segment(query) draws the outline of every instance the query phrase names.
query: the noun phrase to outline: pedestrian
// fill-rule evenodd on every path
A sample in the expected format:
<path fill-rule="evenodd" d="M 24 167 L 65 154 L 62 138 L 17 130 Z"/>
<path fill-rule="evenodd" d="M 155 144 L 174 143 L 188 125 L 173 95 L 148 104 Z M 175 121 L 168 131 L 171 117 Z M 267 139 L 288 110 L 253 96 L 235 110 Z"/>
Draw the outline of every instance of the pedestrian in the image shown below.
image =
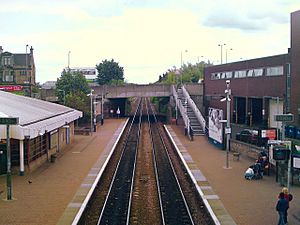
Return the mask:
<path fill-rule="evenodd" d="M 282 192 L 280 192 L 278 201 L 277 202 L 276 207 L 276 211 L 277 211 L 279 216 L 278 225 L 284 225 L 286 224 L 284 220 L 285 213 L 288 207 L 288 202 L 284 197 L 284 193 Z"/>
<path fill-rule="evenodd" d="M 252 180 L 254 176 L 254 173 L 253 166 L 250 166 L 246 171 L 244 177 L 246 178 L 244 179 L 251 180 Z"/>
<path fill-rule="evenodd" d="M 287 223 L 287 218 L 288 214 L 287 211 L 289 208 L 289 203 L 293 198 L 292 194 L 290 194 L 287 187 L 283 187 L 282 190 L 283 194 L 284 192 L 284 197 L 288 204 L 287 208 L 284 215 L 284 221 L 286 225 Z"/>

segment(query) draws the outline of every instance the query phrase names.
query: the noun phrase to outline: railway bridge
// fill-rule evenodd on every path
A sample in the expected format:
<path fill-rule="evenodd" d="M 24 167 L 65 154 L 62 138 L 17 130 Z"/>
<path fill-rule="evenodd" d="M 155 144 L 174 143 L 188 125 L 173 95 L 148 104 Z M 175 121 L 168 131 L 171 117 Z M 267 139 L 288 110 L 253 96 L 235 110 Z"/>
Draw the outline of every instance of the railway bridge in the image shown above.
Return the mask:
<path fill-rule="evenodd" d="M 106 100 L 110 100 L 111 105 L 110 108 L 105 110 L 105 105 L 104 107 L 103 113 L 109 115 L 111 109 L 115 112 L 119 109 L 123 114 L 126 110 L 125 102 L 127 98 L 138 97 L 170 97 L 170 101 L 169 103 L 174 113 L 177 121 L 177 119 L 180 114 L 188 131 L 188 134 L 199 135 L 203 135 L 205 128 L 205 120 L 202 114 L 204 112 L 203 101 L 203 84 L 186 84 L 179 87 L 175 87 L 175 85 L 165 84 L 150 84 L 146 85 L 128 84 L 124 84 L 122 85 L 107 85 L 93 86 L 94 94 L 97 98 L 101 100 L 101 107 Z"/>

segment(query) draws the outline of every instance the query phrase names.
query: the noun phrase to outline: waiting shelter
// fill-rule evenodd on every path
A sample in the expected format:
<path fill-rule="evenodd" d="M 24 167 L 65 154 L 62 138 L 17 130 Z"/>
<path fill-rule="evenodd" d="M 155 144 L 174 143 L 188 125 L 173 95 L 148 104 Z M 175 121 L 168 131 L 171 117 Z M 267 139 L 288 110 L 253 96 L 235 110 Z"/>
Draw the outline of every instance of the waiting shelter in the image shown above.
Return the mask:
<path fill-rule="evenodd" d="M 19 171 L 20 175 L 24 175 L 24 171 L 29 171 L 38 167 L 38 166 L 56 156 L 67 144 L 71 143 L 74 135 L 74 121 L 82 117 L 82 112 L 76 110 L 65 106 L 36 99 L 0 91 L 0 117 L 12 117 L 19 118 L 19 122 L 18 125 L 10 125 L 9 130 L 11 158 L 11 163 L 13 172 Z M 0 125 L 0 174 L 6 173 L 7 165 L 6 136 L 7 132 L 6 125 Z"/>

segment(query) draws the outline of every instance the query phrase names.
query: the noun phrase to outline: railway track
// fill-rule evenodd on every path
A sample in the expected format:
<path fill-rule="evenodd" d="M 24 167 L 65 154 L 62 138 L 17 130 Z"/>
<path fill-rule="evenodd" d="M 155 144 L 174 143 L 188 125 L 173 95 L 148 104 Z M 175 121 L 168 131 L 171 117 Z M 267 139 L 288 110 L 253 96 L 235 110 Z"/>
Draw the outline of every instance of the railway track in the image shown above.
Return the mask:
<path fill-rule="evenodd" d="M 161 124 L 157 120 L 154 111 L 151 107 L 150 101 L 146 99 L 140 101 L 132 119 L 123 143 L 119 146 L 119 150 L 112 157 L 91 198 L 78 224 L 116 224 L 120 225 L 124 224 L 158 224 L 184 225 L 191 224 L 214 224 L 211 219 L 200 197 L 192 183 L 186 174 L 187 174 L 175 153 L 171 149 L 172 147 L 163 131 Z"/>

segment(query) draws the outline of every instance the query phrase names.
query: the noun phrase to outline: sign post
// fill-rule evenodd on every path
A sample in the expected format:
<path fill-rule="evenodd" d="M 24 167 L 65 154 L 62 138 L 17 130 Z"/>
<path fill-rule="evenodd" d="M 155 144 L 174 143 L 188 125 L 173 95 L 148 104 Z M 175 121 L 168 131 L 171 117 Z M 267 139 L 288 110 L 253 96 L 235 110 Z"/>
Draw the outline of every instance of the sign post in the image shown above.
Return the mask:
<path fill-rule="evenodd" d="M 12 186 L 11 169 L 11 161 L 10 142 L 10 136 L 9 131 L 10 125 L 17 125 L 19 122 L 19 118 L 5 117 L 1 117 L 0 120 L 0 125 L 6 125 L 6 139 L 7 157 L 7 174 L 6 178 L 7 188 L 7 200 L 12 200 Z"/>

